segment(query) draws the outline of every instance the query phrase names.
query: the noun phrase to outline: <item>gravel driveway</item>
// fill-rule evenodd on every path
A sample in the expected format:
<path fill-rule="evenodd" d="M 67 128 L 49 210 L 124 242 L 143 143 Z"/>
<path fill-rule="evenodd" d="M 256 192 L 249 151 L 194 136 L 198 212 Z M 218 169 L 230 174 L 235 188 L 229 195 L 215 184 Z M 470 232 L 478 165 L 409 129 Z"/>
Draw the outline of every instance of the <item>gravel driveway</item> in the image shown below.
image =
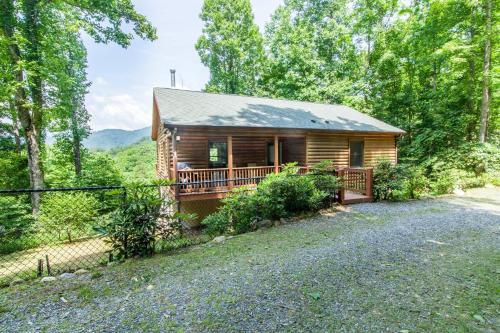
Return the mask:
<path fill-rule="evenodd" d="M 150 259 L 132 261 L 102 270 L 101 274 L 47 284 L 33 283 L 0 290 L 0 332 L 155 332 L 176 331 L 197 332 L 215 331 L 219 332 L 240 331 L 260 332 L 283 331 L 395 332 L 464 331 L 496 332 L 500 330 L 498 286 L 500 282 L 500 188 L 472 190 L 462 197 L 450 197 L 401 203 L 354 204 L 345 211 L 322 215 L 232 238 L 221 244 L 209 243 L 168 256 L 160 255 Z"/>

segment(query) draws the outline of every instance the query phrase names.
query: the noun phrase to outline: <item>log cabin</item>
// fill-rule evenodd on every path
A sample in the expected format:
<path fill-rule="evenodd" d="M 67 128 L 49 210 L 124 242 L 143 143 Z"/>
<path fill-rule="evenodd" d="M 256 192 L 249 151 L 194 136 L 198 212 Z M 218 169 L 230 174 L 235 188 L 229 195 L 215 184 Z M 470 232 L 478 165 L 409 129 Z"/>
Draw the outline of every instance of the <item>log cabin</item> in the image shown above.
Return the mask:
<path fill-rule="evenodd" d="M 297 162 L 301 172 L 307 172 L 309 167 L 324 160 L 331 160 L 339 175 L 345 179 L 344 188 L 340 196 L 341 202 L 350 203 L 371 201 L 372 168 L 379 159 L 384 158 L 396 163 L 397 151 L 396 140 L 404 131 L 346 106 L 268 98 L 210 93 L 169 88 L 155 88 L 153 95 L 153 114 L 151 138 L 157 143 L 157 177 L 175 180 L 177 184 L 174 195 L 186 212 L 193 212 L 202 217 L 214 210 L 218 203 L 232 188 L 244 185 L 254 185 L 267 174 L 279 172 L 282 165 L 291 162 Z"/>

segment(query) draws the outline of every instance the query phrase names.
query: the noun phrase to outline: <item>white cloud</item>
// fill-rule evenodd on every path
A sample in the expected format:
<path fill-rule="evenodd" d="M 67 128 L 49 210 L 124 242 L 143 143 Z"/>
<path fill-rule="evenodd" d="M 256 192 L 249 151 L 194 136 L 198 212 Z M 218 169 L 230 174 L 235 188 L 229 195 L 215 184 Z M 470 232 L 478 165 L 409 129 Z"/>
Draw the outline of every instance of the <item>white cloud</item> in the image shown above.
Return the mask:
<path fill-rule="evenodd" d="M 97 76 L 93 81 L 94 86 L 95 85 L 98 85 L 103 86 L 108 85 L 108 81 L 101 76 Z"/>
<path fill-rule="evenodd" d="M 145 104 L 129 94 L 122 94 L 105 96 L 93 94 L 89 96 L 86 102 L 87 109 L 91 115 L 91 127 L 94 131 L 109 128 L 117 128 L 129 130 L 145 127 L 151 125 L 151 110 Z"/>

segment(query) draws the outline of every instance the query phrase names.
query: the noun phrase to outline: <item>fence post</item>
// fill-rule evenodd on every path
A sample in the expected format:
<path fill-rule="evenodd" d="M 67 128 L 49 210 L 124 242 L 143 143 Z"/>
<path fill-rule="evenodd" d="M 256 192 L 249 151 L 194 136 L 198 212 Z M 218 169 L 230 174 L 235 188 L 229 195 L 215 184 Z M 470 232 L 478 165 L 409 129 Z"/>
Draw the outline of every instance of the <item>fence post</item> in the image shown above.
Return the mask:
<path fill-rule="evenodd" d="M 341 185 L 339 192 L 339 200 L 342 205 L 344 203 L 345 195 L 344 177 L 345 173 L 343 169 L 341 169 L 337 171 L 338 178 L 340 179 Z"/>
<path fill-rule="evenodd" d="M 366 190 L 367 194 L 371 201 L 372 199 L 373 201 L 373 168 L 368 168 L 370 169 L 366 169 Z"/>
<path fill-rule="evenodd" d="M 43 275 L 43 259 L 39 259 L 38 262 L 38 267 L 37 276 L 40 277 Z"/>

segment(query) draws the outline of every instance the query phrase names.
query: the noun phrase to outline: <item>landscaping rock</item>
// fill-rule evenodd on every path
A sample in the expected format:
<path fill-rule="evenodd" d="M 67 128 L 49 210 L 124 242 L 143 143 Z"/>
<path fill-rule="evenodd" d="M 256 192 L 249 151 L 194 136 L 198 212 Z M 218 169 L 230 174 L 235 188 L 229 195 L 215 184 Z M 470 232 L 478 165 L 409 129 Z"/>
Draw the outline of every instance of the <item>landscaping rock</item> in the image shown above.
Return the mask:
<path fill-rule="evenodd" d="M 224 236 L 217 236 L 219 237 L 215 237 L 213 240 L 214 243 L 221 243 L 225 241 L 226 239 L 226 237 Z"/>
<path fill-rule="evenodd" d="M 19 278 L 15 278 L 10 282 L 10 286 L 18 285 L 23 283 L 24 281 L 23 279 Z"/>
<path fill-rule="evenodd" d="M 280 218 L 280 223 L 282 224 L 286 224 L 287 222 L 287 220 L 283 218 Z"/>
<path fill-rule="evenodd" d="M 453 190 L 453 194 L 457 195 L 458 196 L 464 196 L 465 194 L 465 192 L 461 189 L 457 189 L 459 188 Z"/>
<path fill-rule="evenodd" d="M 52 282 L 57 280 L 57 278 L 52 276 L 45 276 L 47 277 L 43 277 L 40 281 L 42 283 L 47 283 Z"/>
<path fill-rule="evenodd" d="M 89 271 L 84 269 L 80 269 L 76 271 L 73 273 L 76 275 L 82 275 L 89 274 Z"/>
<path fill-rule="evenodd" d="M 264 220 L 260 220 L 262 221 L 257 222 L 257 226 L 260 228 L 262 228 L 271 227 L 273 224 L 274 223 L 270 220 L 266 219 Z"/>
<path fill-rule="evenodd" d="M 76 275 L 73 273 L 61 273 L 63 274 L 59 275 L 59 278 L 64 280 L 65 279 L 71 279 L 75 277 Z"/>

